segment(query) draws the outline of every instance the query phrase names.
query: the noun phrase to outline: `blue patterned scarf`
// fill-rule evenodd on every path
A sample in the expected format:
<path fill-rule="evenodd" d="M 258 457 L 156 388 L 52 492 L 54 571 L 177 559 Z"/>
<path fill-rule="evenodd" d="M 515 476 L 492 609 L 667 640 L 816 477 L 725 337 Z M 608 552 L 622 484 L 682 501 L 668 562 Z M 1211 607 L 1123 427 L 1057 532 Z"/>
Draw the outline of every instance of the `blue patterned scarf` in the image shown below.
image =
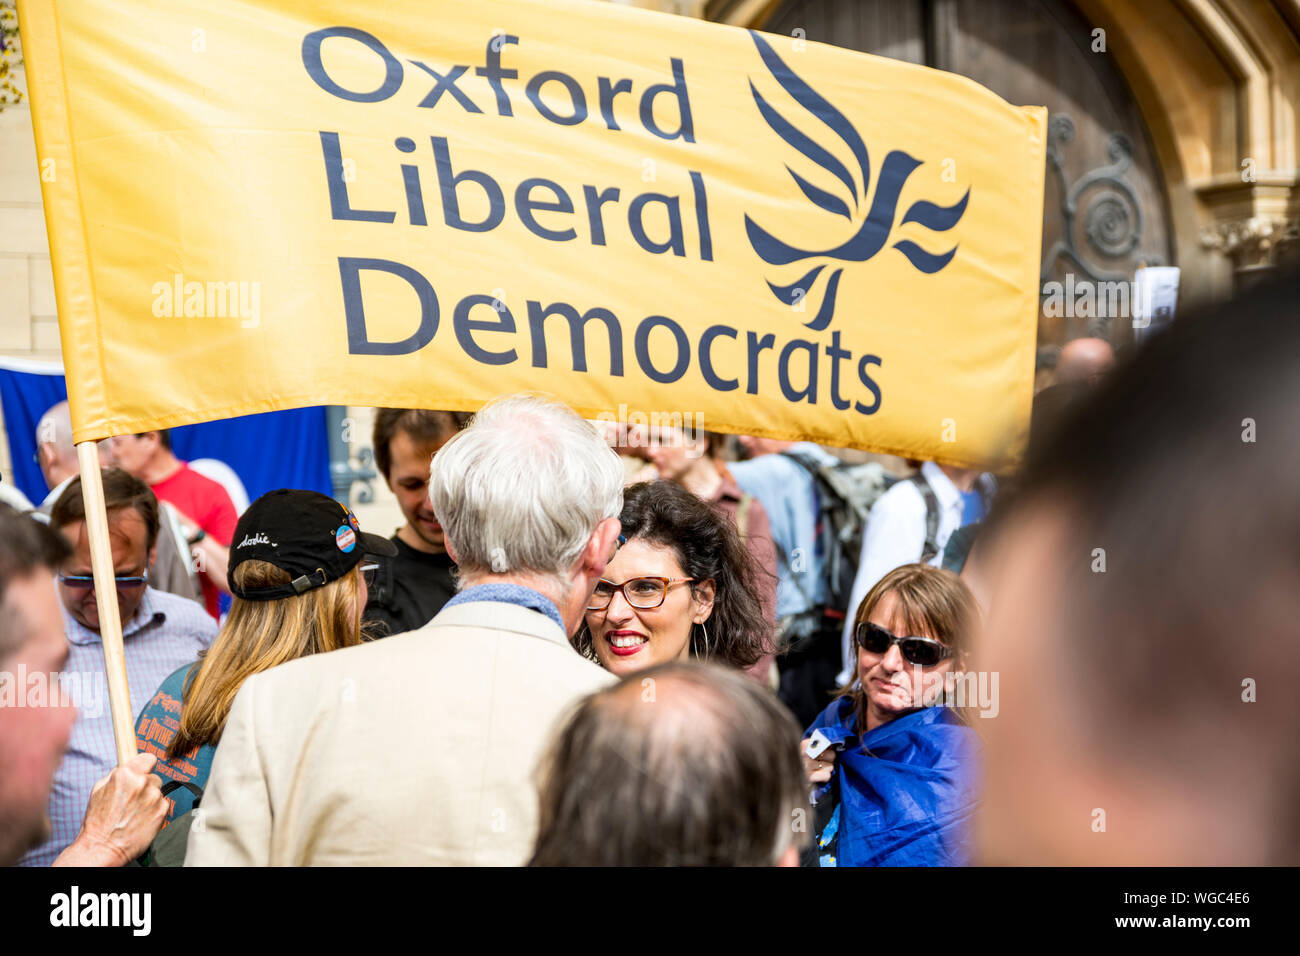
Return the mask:
<path fill-rule="evenodd" d="M 852 700 L 846 697 L 835 700 L 808 729 L 805 736 L 818 729 L 840 749 L 835 761 L 839 792 L 837 866 L 954 866 L 970 864 L 970 826 L 977 802 L 976 769 L 982 746 L 976 733 L 945 707 L 929 707 L 907 714 L 858 737 Z M 814 795 L 820 800 L 829 789 L 828 785 Z"/>
<path fill-rule="evenodd" d="M 492 582 L 471 587 L 457 594 L 445 604 L 444 608 L 467 603 L 489 601 L 508 603 L 538 611 L 554 621 L 561 631 L 565 630 L 564 624 L 558 609 L 552 600 L 539 592 L 521 585 L 505 582 Z"/>

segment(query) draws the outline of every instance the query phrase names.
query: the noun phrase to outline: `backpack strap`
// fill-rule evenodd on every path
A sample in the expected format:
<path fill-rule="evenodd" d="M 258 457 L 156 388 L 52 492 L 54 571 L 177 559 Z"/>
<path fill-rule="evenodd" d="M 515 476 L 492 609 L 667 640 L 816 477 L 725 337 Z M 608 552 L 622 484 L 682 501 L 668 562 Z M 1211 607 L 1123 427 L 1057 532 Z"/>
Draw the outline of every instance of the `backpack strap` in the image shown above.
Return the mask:
<path fill-rule="evenodd" d="M 937 542 L 939 519 L 939 504 L 933 489 L 923 474 L 918 473 L 907 479 L 912 482 L 924 499 L 926 510 L 926 535 L 919 563 L 927 564 L 939 551 Z"/>
<path fill-rule="evenodd" d="M 162 783 L 160 790 L 164 797 L 181 788 L 189 790 L 194 797 L 191 809 L 180 815 L 165 826 L 137 860 L 133 861 L 136 865 L 144 867 L 182 865 L 186 850 L 186 840 L 194 818 L 194 811 L 198 808 L 204 792 L 202 788 L 192 782 L 171 779 Z M 160 862 L 160 853 L 162 858 L 166 862 Z"/>
<path fill-rule="evenodd" d="M 193 807 L 198 807 L 203 796 L 204 790 L 193 782 L 176 780 L 169 780 L 161 785 L 161 795 L 166 796 L 178 789 L 184 788 L 190 791 L 194 796 Z"/>
<path fill-rule="evenodd" d="M 798 619 L 812 616 L 820 619 L 822 610 L 813 603 L 812 595 L 801 580 L 802 574 L 794 570 L 791 564 L 790 557 L 774 533 L 771 537 L 779 566 L 804 601 L 806 611 L 801 614 L 788 615 L 780 620 L 782 638 L 793 628 L 799 629 Z M 795 461 L 807 469 L 807 464 L 796 455 L 782 452 L 780 454 Z"/>
<path fill-rule="evenodd" d="M 828 542 L 827 538 L 832 536 L 827 526 L 827 513 L 833 505 L 833 501 L 837 496 L 834 489 L 830 487 L 822 472 L 821 467 L 818 463 L 795 452 L 787 450 L 778 454 L 799 464 L 811 478 L 817 501 L 817 510 L 814 535 L 815 542 L 822 548 L 823 560 L 832 561 L 836 542 Z"/>
<path fill-rule="evenodd" d="M 819 476 L 820 465 L 799 453 L 787 449 L 787 450 L 777 453 L 782 456 L 797 463 L 815 479 Z"/>
<path fill-rule="evenodd" d="M 374 563 L 378 565 L 375 572 L 373 582 L 368 589 L 368 604 L 374 604 L 381 607 L 387 607 L 394 594 L 395 572 L 395 564 L 396 556 L 384 556 L 376 556 Z"/>
<path fill-rule="evenodd" d="M 836 506 L 845 504 L 845 498 L 828 478 L 821 464 L 798 453 L 788 450 L 779 453 L 800 465 L 810 476 L 818 501 L 815 531 L 815 540 L 820 548 L 829 601 L 834 606 L 826 608 L 828 615 L 842 620 L 845 614 L 840 602 L 846 603 L 858 565 L 859 554 L 854 542 L 840 535 L 840 526 L 831 518 Z"/>
<path fill-rule="evenodd" d="M 750 513 L 754 497 L 747 493 L 742 493 L 738 503 L 735 521 L 735 526 L 739 535 L 742 540 L 746 538 Z"/>
<path fill-rule="evenodd" d="M 772 539 L 779 564 L 786 572 L 789 579 L 804 600 L 805 604 L 811 611 L 814 607 L 811 596 L 800 580 L 800 573 L 794 570 L 784 549 L 779 541 L 773 535 Z"/>

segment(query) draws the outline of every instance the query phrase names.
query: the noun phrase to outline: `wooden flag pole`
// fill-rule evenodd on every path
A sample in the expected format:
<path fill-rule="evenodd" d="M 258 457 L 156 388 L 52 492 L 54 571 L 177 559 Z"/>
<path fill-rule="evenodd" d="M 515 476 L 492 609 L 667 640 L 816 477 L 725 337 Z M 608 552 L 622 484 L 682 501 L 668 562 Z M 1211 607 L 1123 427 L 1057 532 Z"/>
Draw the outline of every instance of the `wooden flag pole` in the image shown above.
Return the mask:
<path fill-rule="evenodd" d="M 124 653 L 113 560 L 111 549 L 97 442 L 88 440 L 77 445 L 87 532 L 91 550 L 91 558 L 112 721 L 119 765 L 137 754 Z"/>

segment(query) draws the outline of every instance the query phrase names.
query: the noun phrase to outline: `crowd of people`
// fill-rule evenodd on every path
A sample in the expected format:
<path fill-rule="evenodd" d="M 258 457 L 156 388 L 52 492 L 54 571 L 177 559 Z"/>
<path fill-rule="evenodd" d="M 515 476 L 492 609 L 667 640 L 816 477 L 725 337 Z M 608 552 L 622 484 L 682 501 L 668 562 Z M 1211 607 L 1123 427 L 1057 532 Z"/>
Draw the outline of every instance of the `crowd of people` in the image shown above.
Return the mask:
<path fill-rule="evenodd" d="M 386 408 L 375 417 L 374 457 L 405 518 L 391 539 L 363 532 L 349 507 L 317 492 L 278 489 L 239 511 L 224 487 L 175 458 L 165 431 L 118 437 L 102 446 L 102 475 L 138 756 L 118 766 L 103 681 L 99 612 L 66 405 L 49 410 L 37 434 L 50 496 L 32 516 L 0 505 L 0 666 L 11 692 L 0 713 L 0 862 L 33 865 L 963 865 L 975 862 L 1297 862 L 1294 773 L 1266 768 L 1296 741 L 1294 610 L 1300 591 L 1300 508 L 1288 485 L 1296 454 L 1294 279 L 1179 323 L 1118 363 L 1104 341 L 1075 341 L 1040 366 L 1031 439 L 1023 468 L 998 476 L 939 462 L 888 463 L 852 539 L 850 574 L 828 572 L 844 542 L 828 495 L 848 456 L 811 443 L 668 429 L 649 442 L 603 433 L 555 398 L 508 395 L 470 415 Z M 15 675 L 87 675 L 74 702 L 64 679 L 42 707 L 14 705 Z M 962 698 L 977 675 L 996 674 L 1004 702 Z M 1205 834 L 1216 799 L 1253 809 Z"/>

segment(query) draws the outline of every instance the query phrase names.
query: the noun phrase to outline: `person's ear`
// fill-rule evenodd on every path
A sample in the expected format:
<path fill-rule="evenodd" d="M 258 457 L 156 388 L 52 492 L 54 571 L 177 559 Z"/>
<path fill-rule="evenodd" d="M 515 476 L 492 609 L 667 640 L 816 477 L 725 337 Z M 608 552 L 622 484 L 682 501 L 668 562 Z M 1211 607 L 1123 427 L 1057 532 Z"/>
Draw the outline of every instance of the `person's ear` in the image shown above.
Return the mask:
<path fill-rule="evenodd" d="M 47 469 L 53 464 L 56 459 L 56 451 L 53 445 L 48 443 L 43 443 L 38 446 L 38 452 L 40 464 L 43 470 Z"/>
<path fill-rule="evenodd" d="M 459 561 L 450 538 L 447 538 L 444 531 L 444 546 L 447 552 L 447 553 L 454 563 L 459 564 Z"/>
<path fill-rule="evenodd" d="M 796 845 L 792 844 L 786 848 L 786 849 L 776 864 L 777 867 L 787 868 L 799 866 L 799 850 Z"/>
<path fill-rule="evenodd" d="M 149 549 L 147 556 L 146 565 L 145 564 L 146 569 L 151 569 L 154 567 L 156 558 L 156 544 Z"/>
<path fill-rule="evenodd" d="M 615 550 L 615 545 L 621 530 L 621 521 L 617 518 L 611 517 L 604 519 L 599 523 L 589 539 L 580 559 L 583 571 L 588 577 L 597 578 L 603 573 Z"/>
<path fill-rule="evenodd" d="M 694 623 L 702 623 L 710 618 L 713 608 L 716 592 L 715 581 L 710 578 L 693 584 L 692 591 L 695 609 Z"/>

